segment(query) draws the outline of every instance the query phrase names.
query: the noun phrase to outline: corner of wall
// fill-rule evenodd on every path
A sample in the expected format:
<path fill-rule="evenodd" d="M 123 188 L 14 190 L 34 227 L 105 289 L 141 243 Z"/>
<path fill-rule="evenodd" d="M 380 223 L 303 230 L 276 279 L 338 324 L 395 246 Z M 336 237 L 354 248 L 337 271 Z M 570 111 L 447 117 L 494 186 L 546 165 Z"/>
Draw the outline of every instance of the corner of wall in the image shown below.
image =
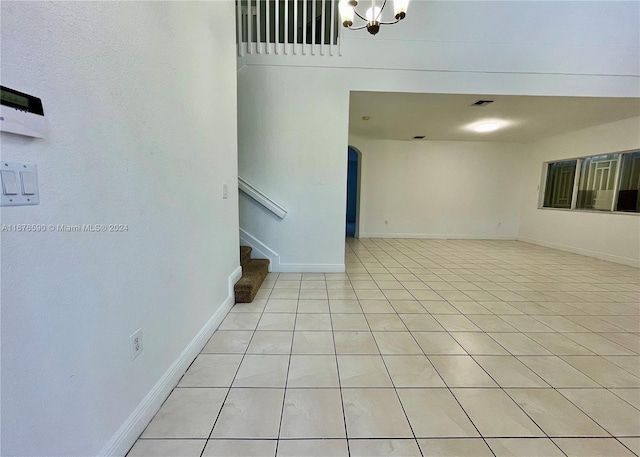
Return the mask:
<path fill-rule="evenodd" d="M 519 182 L 519 187 L 520 205 L 519 205 L 516 223 L 516 240 L 523 234 L 521 233 L 524 216 L 527 206 L 527 172 L 530 166 L 532 166 L 532 159 L 533 149 L 530 143 L 522 143 L 522 147 L 520 163 L 520 169 L 517 171 L 520 177 Z"/>

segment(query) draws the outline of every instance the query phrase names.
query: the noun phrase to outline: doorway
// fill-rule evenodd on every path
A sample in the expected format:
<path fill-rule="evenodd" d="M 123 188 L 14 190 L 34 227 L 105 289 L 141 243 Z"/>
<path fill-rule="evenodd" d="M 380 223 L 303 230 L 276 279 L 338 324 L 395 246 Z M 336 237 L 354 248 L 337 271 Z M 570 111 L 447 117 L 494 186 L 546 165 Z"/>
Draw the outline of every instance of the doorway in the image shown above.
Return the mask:
<path fill-rule="evenodd" d="M 358 237 L 358 199 L 359 181 L 360 159 L 360 152 L 349 145 L 348 150 L 347 190 L 346 217 L 346 238 Z"/>

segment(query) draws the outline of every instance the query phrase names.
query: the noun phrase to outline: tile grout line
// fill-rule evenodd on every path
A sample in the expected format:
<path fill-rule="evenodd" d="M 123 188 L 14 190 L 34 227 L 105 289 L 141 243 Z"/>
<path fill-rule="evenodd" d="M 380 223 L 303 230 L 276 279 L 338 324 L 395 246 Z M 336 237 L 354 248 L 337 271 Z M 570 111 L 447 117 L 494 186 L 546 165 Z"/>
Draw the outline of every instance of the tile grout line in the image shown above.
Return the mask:
<path fill-rule="evenodd" d="M 510 396 L 506 390 L 499 385 L 495 380 L 473 357 L 464 347 L 463 348 L 469 357 L 479 366 L 481 370 L 487 374 L 490 378 L 511 400 L 532 422 L 534 424 L 544 433 L 548 440 L 550 438 L 546 432 L 531 418 L 527 412 L 523 410 L 521 406 Z M 450 389 L 448 383 L 446 383 L 440 374 L 437 368 L 432 364 L 431 364 L 442 379 L 451 394 L 456 400 L 461 408 L 465 413 L 480 435 L 483 439 L 484 441 L 484 438 L 471 419 L 468 415 L 466 411 L 459 402 L 457 398 Z M 492 335 L 486 335 L 490 338 L 497 344 L 504 349 L 513 357 L 515 358 L 515 357 L 511 352 L 505 348 L 498 342 L 494 340 L 491 336 Z M 447 334 L 455 341 L 459 344 L 459 343 L 446 327 L 444 328 Z M 418 343 L 415 337 L 411 331 L 409 331 L 417 345 L 421 347 Z M 402 321 L 401 317 L 400 317 L 397 312 L 397 308 L 396 310 L 392 303 L 391 305 L 394 309 L 396 312 L 397 317 Z M 524 334 L 524 332 L 523 332 L 518 329 L 515 329 L 519 331 L 516 333 Z M 446 298 L 443 297 L 444 301 L 445 301 L 451 305 Z M 424 355 L 426 356 L 429 361 L 431 361 L 426 353 Z M 465 314 L 460 312 L 459 314 L 466 317 Z M 488 445 L 488 444 L 485 439 L 485 445 L 486 443 L 490 450 L 491 449 Z M 593 420 L 590 416 L 586 415 L 589 419 Z M 426 310 L 429 315 L 431 315 L 431 313 L 427 310 Z M 527 337 L 529 336 L 525 335 L 523 336 Z M 538 376 L 537 373 L 533 372 Z M 439 322 L 437 319 L 435 321 Z M 486 334 L 487 333 L 483 331 L 483 333 L 485 333 Z M 545 381 L 546 382 L 547 381 L 543 379 L 543 381 Z M 555 442 L 553 443 L 557 446 Z M 376 343 L 377 345 L 377 341 L 376 339 Z M 583 411 L 579 409 L 581 412 Z M 596 424 L 598 423 L 594 421 Z M 526 313 L 522 313 L 525 314 L 526 316 Z M 517 357 L 516 360 L 518 360 Z M 384 357 L 383 360 L 384 362 Z M 385 365 L 386 367 L 386 362 Z"/>
<path fill-rule="evenodd" d="M 421 456 L 425 456 L 419 443 L 413 427 L 401 399 L 392 376 L 389 370 L 386 362 L 380 349 L 378 342 L 373 334 L 373 331 L 371 327 L 371 324 L 367 318 L 366 314 L 363 309 L 364 318 L 367 323 L 367 325 L 378 350 L 378 355 L 382 361 L 388 376 L 390 380 L 397 399 L 401 407 L 411 431 L 415 443 L 419 451 Z M 400 317 L 396 312 L 396 317 L 406 326 Z M 360 304 L 359 298 L 358 303 Z M 391 305 L 394 310 L 393 305 Z"/>
<path fill-rule="evenodd" d="M 489 445 L 484 437 L 465 409 L 464 409 L 444 378 L 428 356 L 411 331 L 410 332 L 407 327 L 408 332 L 411 336 L 413 340 L 421 350 L 424 356 L 442 381 L 445 387 L 464 413 L 467 418 L 470 422 L 491 453 L 495 456 L 495 452 L 493 450 Z M 434 318 L 443 328 L 448 335 L 455 341 L 458 341 L 451 336 L 449 332 L 438 320 Z M 433 316 L 425 307 L 425 311 L 433 318 Z"/>
<path fill-rule="evenodd" d="M 521 410 L 532 420 L 532 422 L 546 434 L 542 429 L 529 415 L 506 391 L 500 384 L 496 382 L 494 378 L 484 368 L 481 364 L 476 361 L 472 354 L 470 354 L 463 346 L 463 348 L 467 353 L 467 355 L 471 357 L 480 367 L 496 384 Z M 588 375 L 572 365 L 560 356 L 553 353 L 548 349 L 544 348 L 552 354 L 552 356 L 556 357 L 562 360 L 570 365 L 586 377 L 590 379 L 603 388 L 608 390 L 608 388 L 597 381 L 593 379 Z M 510 355 L 518 360 L 520 360 L 519 358 L 492 337 L 488 332 L 483 331 L 481 332 L 485 334 L 490 338 L 497 344 L 507 351 Z M 581 412 L 593 422 L 602 428 L 606 432 L 613 436 L 610 432 L 600 425 L 597 421 L 584 411 L 580 408 L 577 409 Z M 537 342 L 528 336 L 527 333 L 516 328 L 517 332 L 503 332 L 506 333 L 512 333 L 521 334 L 530 339 L 534 342 L 537 343 Z M 459 342 L 451 332 L 443 326 L 445 332 L 459 344 Z M 554 391 L 556 388 L 550 385 L 546 380 L 542 378 L 536 372 L 532 370 L 527 366 L 530 370 L 550 386 Z M 587 350 L 590 350 L 585 347 L 580 343 L 569 338 L 570 340 L 574 342 L 579 346 L 583 347 Z M 599 354 L 594 354 L 593 356 L 604 358 L 605 357 Z M 450 303 L 443 297 L 444 301 L 445 301 L 455 308 L 455 306 Z M 465 313 L 460 312 L 460 315 L 467 317 Z M 528 314 L 523 312 L 523 314 L 529 317 L 533 317 Z M 559 332 L 553 331 L 564 336 L 563 332 Z M 627 403 L 629 403 L 625 399 L 621 399 Z M 572 401 L 571 404 L 577 407 L 577 405 L 574 405 Z M 501 317 L 499 316 L 494 313 L 495 316 Z M 593 332 L 589 331 L 589 333 L 597 333 Z M 437 369 L 434 365 L 434 367 L 437 372 Z M 570 332 L 564 332 L 565 333 L 572 333 Z M 426 353 L 425 356 L 429 357 Z M 525 356 L 524 354 L 519 356 Z M 563 394 L 563 398 L 567 398 L 564 396 Z M 428 310 L 426 311 L 431 314 Z M 476 333 L 481 333 L 479 332 L 473 332 Z M 495 331 L 491 333 L 496 333 Z M 448 386 L 446 382 L 444 383 Z M 550 439 L 552 438 L 546 436 Z M 436 317 L 436 321 L 438 321 Z M 507 322 L 509 321 L 504 321 Z M 417 339 L 416 342 L 417 344 Z"/>
<path fill-rule="evenodd" d="M 402 240 L 372 239 L 365 242 L 348 240 L 346 254 L 346 275 L 361 312 L 354 314 L 363 316 L 381 358 L 419 449 L 422 452 L 399 395 L 401 388 L 396 386 L 372 328 L 371 314 L 387 314 L 396 318 L 406 327 L 406 331 L 376 330 L 384 334 L 404 334 L 407 330 L 445 386 L 438 389 L 447 389 L 479 433 L 477 428 L 429 358 L 438 354 L 427 354 L 417 341 L 414 331 L 409 330 L 403 316 L 410 318 L 406 314 L 427 315 L 439 323 L 437 316 L 450 314 L 432 313 L 414 293 L 422 288 L 410 289 L 408 282 L 419 282 L 436 294 L 456 312 L 450 315 L 464 316 L 480 328 L 480 332 L 455 331 L 443 326 L 443 333 L 460 345 L 456 337 L 462 333 L 483 333 L 499 347 L 504 348 L 506 353 L 495 357 L 512 357 L 549 386 L 526 387 L 503 387 L 479 361 L 481 353 L 471 354 L 463 345 L 464 355 L 474 362 L 497 385 L 489 387 L 464 386 L 457 389 L 500 389 L 537 427 L 541 428 L 507 391 L 523 389 L 556 391 L 574 408 L 605 431 L 609 437 L 583 437 L 595 439 L 612 439 L 625 449 L 631 449 L 621 441 L 629 435 L 614 435 L 562 393 L 566 389 L 605 391 L 615 399 L 635 410 L 640 408 L 621 396 L 624 390 L 638 389 L 633 386 L 610 385 L 600 372 L 594 372 L 595 378 L 570 363 L 566 359 L 578 361 L 578 357 L 591 357 L 615 367 L 632 376 L 631 380 L 638 378 L 626 361 L 614 364 L 612 357 L 639 357 L 631 341 L 638 338 L 640 332 L 633 330 L 632 320 L 637 317 L 637 304 L 633 300 L 639 288 L 630 287 L 636 277 L 626 268 L 620 267 L 605 271 L 604 280 L 597 272 L 601 262 L 585 261 L 582 256 L 561 253 L 555 254 L 547 248 L 531 247 L 523 251 L 516 243 L 502 244 L 487 242 L 473 243 L 444 240 Z M 553 357 L 595 383 L 596 386 L 568 387 L 555 387 L 525 363 L 526 358 L 546 356 Z M 380 302 L 388 303 L 392 313 L 367 313 L 362 306 L 353 283 L 352 275 L 363 275 L 357 279 L 371 281 L 382 294 Z M 549 354 L 515 355 L 491 335 L 504 333 L 519 334 L 545 349 Z M 478 326 L 470 316 L 483 315 L 462 312 L 471 309 L 466 303 L 486 309 L 487 315 L 494 316 L 507 324 L 516 323 L 513 332 L 489 332 Z M 264 315 L 271 314 L 267 309 L 277 281 L 276 276 L 240 362 L 201 453 L 203 455 L 243 362 Z M 300 274 L 293 329 L 279 425 L 278 442 L 280 436 L 294 342 L 304 278 L 304 274 Z M 589 324 L 594 330 L 563 332 L 544 323 L 559 321 L 542 316 L 559 316 L 580 327 L 580 322 Z M 334 315 L 331 303 L 329 285 L 325 274 L 325 290 L 330 321 L 336 366 L 339 371 L 338 356 Z M 557 334 L 572 342 L 567 354 L 561 349 L 552 349 L 555 344 L 541 336 L 539 343 L 536 334 Z M 426 312 L 400 313 L 392 301 L 408 300 L 417 302 Z M 518 313 L 498 314 L 499 310 L 483 306 L 491 300 L 513 307 Z M 413 300 L 406 298 L 388 298 L 384 291 L 401 290 L 412 296 Z M 344 425 L 347 434 L 343 390 L 338 370 L 338 379 Z M 478 290 L 496 298 L 479 302 L 471 292 Z M 544 437 L 535 438 L 549 440 L 564 453 L 555 440 L 559 438 L 576 438 L 572 436 L 551 438 L 543 429 Z M 549 331 L 527 331 L 528 327 L 535 329 L 534 321 L 549 327 Z M 469 298 L 459 302 L 453 298 L 458 291 Z M 442 295 L 429 284 L 443 283 Z M 591 354 L 571 354 L 580 347 Z M 398 289 L 381 289 L 386 286 L 393 287 L 399 284 Z M 577 341 L 566 335 L 576 333 Z M 554 312 L 554 302 L 562 310 Z M 517 302 L 506 298 L 520 296 Z M 493 296 L 494 290 L 506 291 Z M 504 319 L 511 315 L 524 318 Z M 396 284 L 381 282 L 393 279 Z M 595 283 L 599 286 L 580 287 Z M 523 316 L 533 320 L 528 322 Z M 581 317 L 575 321 L 571 317 Z"/>
<path fill-rule="evenodd" d="M 335 333 L 333 325 L 333 314 L 331 311 L 331 307 L 329 299 L 328 301 L 330 322 L 331 322 L 332 333 L 332 337 L 334 348 L 334 354 L 336 366 L 336 370 L 341 403 L 342 414 L 345 433 L 345 438 L 347 449 L 347 456 L 350 457 L 351 455 L 351 448 L 349 440 L 349 436 L 348 432 L 346 416 L 344 399 L 341 380 L 340 375 L 340 370 L 338 361 L 338 357 L 337 348 L 335 340 Z"/>
<path fill-rule="evenodd" d="M 500 388 L 522 411 L 531 421 L 544 433 L 547 438 L 551 440 L 551 436 L 550 438 L 547 434 L 529 415 L 509 394 L 506 390 L 507 389 L 502 388 L 488 372 L 477 362 L 476 362 L 485 372 Z M 568 401 L 582 413 L 594 423 L 604 430 L 607 434 L 608 432 L 610 436 L 615 438 L 612 433 L 611 433 L 606 429 L 602 426 L 601 426 L 599 422 L 598 422 L 588 414 L 576 405 L 563 395 L 561 396 L 566 399 Z M 518 360 L 520 359 L 513 354 L 497 341 L 494 340 L 497 344 L 504 348 L 509 354 Z M 608 390 L 606 387 L 601 385 L 602 384 L 594 380 L 589 376 L 585 373 L 584 373 L 580 370 L 577 371 L 581 372 L 586 378 L 587 376 L 590 380 L 591 379 L 598 384 L 602 386 L 601 387 Z M 518 333 L 525 334 L 525 336 L 528 337 L 528 335 L 526 335 L 525 332 L 515 329 L 519 331 L 516 333 Z M 466 349 L 465 350 L 470 357 L 475 361 L 475 360 L 472 355 L 471 353 L 470 355 Z M 562 358 L 552 353 L 551 353 L 553 356 L 558 358 L 564 361 Z M 584 347 L 580 343 L 576 342 L 577 345 Z M 446 332 L 450 334 L 449 329 L 448 331 L 445 327 Z M 454 339 L 455 341 L 455 337 L 453 335 L 449 335 Z M 554 390 L 556 390 L 556 388 L 552 386 L 550 387 Z M 540 376 L 532 370 L 531 371 L 535 373 L 539 378 Z M 543 379 L 543 381 L 550 385 L 547 381 Z M 489 336 L 492 340 L 494 339 L 490 336 L 492 335 L 486 335 Z M 595 356 L 602 357 L 602 356 L 596 354 Z M 433 366 L 436 370 L 437 372 L 437 367 Z M 447 385 L 448 387 L 448 385 L 445 381 L 445 385 Z M 460 313 L 460 314 L 465 315 L 464 313 Z M 556 332 L 561 334 L 563 334 L 560 332 Z M 554 441 L 554 443 L 557 447 L 557 445 Z M 529 315 L 525 313 L 523 313 L 526 315 Z M 567 362 L 565 361 L 565 363 L 569 363 Z M 621 399 L 625 401 L 627 400 Z M 587 349 L 588 351 L 588 348 L 584 348 Z M 574 365 L 569 364 L 572 366 Z M 575 367 L 574 367 L 574 368 L 578 369 Z M 461 407 L 463 406 L 461 405 L 460 405 Z M 428 359 L 428 354 L 427 357 Z"/>
<path fill-rule="evenodd" d="M 291 360 L 293 353 L 293 347 L 295 340 L 295 330 L 297 322 L 298 309 L 299 305 L 299 297 L 296 303 L 296 311 L 294 319 L 294 324 L 291 343 L 289 350 L 289 359 L 285 379 L 285 383 L 283 393 L 282 405 L 281 408 L 279 425 L 275 450 L 274 457 L 277 456 L 280 443 L 280 436 L 281 434 L 283 417 L 286 400 L 287 392 L 288 378 L 291 364 Z M 299 296 L 300 289 L 297 296 Z M 302 280 L 302 274 L 301 277 Z"/>
<path fill-rule="evenodd" d="M 478 434 L 492 454 L 495 456 L 495 454 L 482 435 L 476 425 L 471 419 L 466 411 L 455 396 L 442 376 L 435 366 L 431 362 L 424 350 L 420 345 L 411 331 L 407 329 L 416 345 L 420 348 L 424 356 L 436 372 L 451 395 L 464 413 L 467 418 L 473 426 Z M 419 449 L 420 449 L 421 455 L 423 455 L 421 447 L 420 447 L 412 427 L 396 388 L 392 378 L 392 382 L 394 385 L 394 389 L 406 416 Z M 391 304 L 392 307 L 396 313 L 397 317 L 402 321 L 401 317 L 399 316 L 395 307 Z M 385 361 L 383 356 L 383 363 L 385 363 L 385 367 L 388 372 L 388 368 Z M 425 307 L 425 311 L 430 315 L 429 311 Z M 377 339 L 376 342 L 377 345 Z"/>
<path fill-rule="evenodd" d="M 267 299 L 261 313 L 260 312 L 260 317 L 256 323 L 251 336 L 240 361 L 233 378 L 230 384 L 224 399 L 221 404 L 220 408 L 217 414 L 208 437 L 205 446 L 201 452 L 199 457 L 203 457 L 206 448 L 211 438 L 216 425 L 217 425 L 219 419 L 226 402 L 231 392 L 232 386 L 236 379 L 238 373 L 247 354 L 250 345 L 253 340 L 256 331 L 260 321 L 264 314 L 268 301 L 268 297 Z M 231 314 L 229 312 L 227 315 Z"/>

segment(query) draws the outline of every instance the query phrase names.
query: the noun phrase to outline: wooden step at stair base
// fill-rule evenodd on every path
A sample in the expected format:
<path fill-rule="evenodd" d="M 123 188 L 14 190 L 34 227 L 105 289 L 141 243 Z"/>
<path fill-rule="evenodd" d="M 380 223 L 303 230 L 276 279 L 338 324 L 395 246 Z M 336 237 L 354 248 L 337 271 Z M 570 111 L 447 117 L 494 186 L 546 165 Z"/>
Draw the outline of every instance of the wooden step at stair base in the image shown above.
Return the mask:
<path fill-rule="evenodd" d="M 259 289 L 267 275 L 269 266 L 269 260 L 265 259 L 250 259 L 251 247 L 241 246 L 241 254 L 242 276 L 240 280 L 234 285 L 235 299 L 235 303 L 251 303 L 254 299 Z"/>

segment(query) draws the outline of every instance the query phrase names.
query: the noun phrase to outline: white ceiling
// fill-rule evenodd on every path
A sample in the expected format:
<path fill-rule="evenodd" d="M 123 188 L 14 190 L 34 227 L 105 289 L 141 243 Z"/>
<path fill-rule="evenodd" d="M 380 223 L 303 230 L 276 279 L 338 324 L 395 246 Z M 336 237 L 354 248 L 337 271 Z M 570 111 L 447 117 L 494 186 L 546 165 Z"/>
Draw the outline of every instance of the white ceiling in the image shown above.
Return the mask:
<path fill-rule="evenodd" d="M 425 140 L 529 142 L 563 133 L 640 115 L 640 98 L 604 98 L 483 95 L 393 93 L 381 92 L 350 92 L 350 134 L 372 139 L 411 140 L 414 136 L 425 135 Z M 468 129 L 468 125 L 484 120 L 497 120 L 505 124 L 503 128 L 489 133 L 477 133 Z M 490 105 L 482 107 L 469 106 L 478 100 L 494 100 Z M 364 121 L 362 116 L 370 116 L 370 120 Z"/>

